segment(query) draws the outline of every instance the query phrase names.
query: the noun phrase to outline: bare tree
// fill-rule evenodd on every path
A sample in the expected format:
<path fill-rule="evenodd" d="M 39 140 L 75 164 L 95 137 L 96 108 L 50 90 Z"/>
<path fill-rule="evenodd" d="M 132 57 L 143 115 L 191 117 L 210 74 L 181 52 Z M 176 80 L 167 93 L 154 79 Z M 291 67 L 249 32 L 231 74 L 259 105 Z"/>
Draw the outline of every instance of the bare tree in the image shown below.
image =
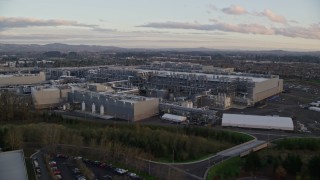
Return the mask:
<path fill-rule="evenodd" d="M 8 129 L 7 136 L 7 142 L 12 150 L 19 149 L 21 146 L 23 142 L 23 136 L 22 136 L 23 134 L 20 128 L 16 127 L 12 127 Z"/>

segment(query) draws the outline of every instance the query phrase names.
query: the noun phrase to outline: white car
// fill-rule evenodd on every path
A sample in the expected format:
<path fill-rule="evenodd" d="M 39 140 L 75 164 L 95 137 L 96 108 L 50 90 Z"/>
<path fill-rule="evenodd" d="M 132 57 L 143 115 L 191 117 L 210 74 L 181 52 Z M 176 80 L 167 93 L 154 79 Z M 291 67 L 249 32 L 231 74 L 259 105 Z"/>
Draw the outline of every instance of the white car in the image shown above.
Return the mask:
<path fill-rule="evenodd" d="M 60 175 L 55 175 L 55 178 L 58 179 L 62 179 L 62 176 Z"/>

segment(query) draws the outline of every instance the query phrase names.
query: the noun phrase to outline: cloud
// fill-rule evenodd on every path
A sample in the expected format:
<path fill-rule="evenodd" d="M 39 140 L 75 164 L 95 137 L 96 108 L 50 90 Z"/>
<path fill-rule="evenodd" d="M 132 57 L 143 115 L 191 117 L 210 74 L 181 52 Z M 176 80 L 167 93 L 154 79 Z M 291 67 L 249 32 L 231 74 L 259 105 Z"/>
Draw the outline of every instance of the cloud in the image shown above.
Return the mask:
<path fill-rule="evenodd" d="M 92 29 L 93 31 L 104 32 L 115 32 L 118 30 L 114 29 L 106 28 L 97 27 L 93 27 Z"/>
<path fill-rule="evenodd" d="M 265 9 L 267 10 L 264 10 L 264 12 L 259 13 L 259 15 L 267 17 L 268 19 L 274 22 L 285 24 L 287 21 L 285 17 L 277 14 L 269 9 Z"/>
<path fill-rule="evenodd" d="M 72 20 L 52 19 L 45 20 L 41 19 L 33 18 L 13 17 L 8 17 L 0 16 L 0 29 L 17 28 L 29 27 L 34 26 L 71 26 L 86 27 L 90 27 L 92 28 L 97 26 L 98 25 L 94 25 L 79 23 L 76 21 Z"/>
<path fill-rule="evenodd" d="M 247 12 L 245 8 L 241 6 L 237 5 L 232 5 L 234 6 L 231 6 L 227 8 L 223 8 L 222 11 L 227 14 L 236 15 L 240 15 L 247 14 Z"/>
<path fill-rule="evenodd" d="M 236 25 L 225 23 L 204 24 L 194 23 L 190 23 L 172 22 L 168 21 L 170 22 L 155 22 L 139 26 L 137 27 L 147 27 L 165 29 L 191 29 L 196 30 L 213 31 L 217 30 L 229 32 L 235 32 L 251 34 L 273 34 L 273 30 L 269 29 L 262 25 L 256 24 L 240 24 Z"/>
<path fill-rule="evenodd" d="M 291 20 L 289 21 L 290 23 L 299 24 L 299 22 L 295 20 Z"/>
<path fill-rule="evenodd" d="M 217 23 L 219 21 L 216 19 L 212 18 L 208 20 L 211 22 Z"/>
<path fill-rule="evenodd" d="M 137 27 L 145 27 L 161 29 L 187 29 L 191 30 L 214 31 L 218 31 L 216 30 L 227 32 L 233 32 L 245 34 L 249 34 L 272 35 L 280 35 L 288 37 L 295 37 L 309 39 L 320 39 L 320 24 L 314 24 L 309 27 L 287 26 L 283 28 L 269 27 L 263 25 L 252 23 L 254 24 L 231 24 L 227 23 L 215 22 L 212 24 L 187 23 L 179 22 L 173 22 L 170 21 L 166 22 L 153 22 L 143 25 Z"/>
<path fill-rule="evenodd" d="M 289 37 L 298 37 L 308 39 L 320 39 L 320 24 L 314 24 L 309 27 L 308 28 L 296 26 L 292 26 L 284 28 L 274 28 L 275 32 L 275 34 L 277 34 Z"/>
<path fill-rule="evenodd" d="M 239 5 L 232 5 L 232 6 L 225 8 L 221 9 L 221 11 L 227 14 L 234 15 L 241 15 L 248 14 L 256 16 L 262 16 L 267 18 L 271 21 L 279 23 L 286 24 L 287 22 L 286 18 L 283 16 L 279 15 L 271 10 L 270 9 L 266 9 L 262 12 L 249 12 L 243 7 Z"/>
<path fill-rule="evenodd" d="M 208 7 L 209 9 L 214 11 L 218 10 L 218 8 L 212 4 L 208 5 Z"/>

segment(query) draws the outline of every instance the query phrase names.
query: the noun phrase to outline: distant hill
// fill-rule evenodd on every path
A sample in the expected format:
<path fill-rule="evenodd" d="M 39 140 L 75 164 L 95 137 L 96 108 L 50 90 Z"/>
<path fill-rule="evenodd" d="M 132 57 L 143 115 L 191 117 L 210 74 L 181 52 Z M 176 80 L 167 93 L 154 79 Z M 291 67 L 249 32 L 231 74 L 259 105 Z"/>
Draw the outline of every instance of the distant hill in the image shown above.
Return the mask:
<path fill-rule="evenodd" d="M 240 55 L 244 54 L 277 55 L 281 56 L 288 55 L 292 55 L 296 56 L 303 55 L 320 56 L 320 51 L 304 52 L 287 51 L 279 50 L 253 51 L 255 50 L 224 50 L 212 49 L 203 47 L 195 48 L 161 48 L 157 49 L 147 48 L 124 48 L 112 46 L 85 45 L 72 45 L 57 43 L 48 44 L 44 45 L 32 44 L 0 44 L 0 52 L 45 52 L 50 51 L 71 52 L 69 51 L 76 52 L 123 52 L 129 51 L 134 52 L 158 52 L 162 51 L 181 52 L 202 52 L 211 53 L 232 54 L 236 54 Z"/>
<path fill-rule="evenodd" d="M 90 52 L 111 51 L 113 52 L 118 51 L 123 51 L 126 49 L 117 47 L 109 46 L 100 46 L 92 45 L 94 46 L 88 45 L 72 45 L 56 43 L 52 43 L 54 44 L 39 45 L 35 44 L 0 44 L 0 52 L 41 52 L 52 51 L 69 52 L 71 51 L 76 52 L 80 52 L 85 51 Z"/>

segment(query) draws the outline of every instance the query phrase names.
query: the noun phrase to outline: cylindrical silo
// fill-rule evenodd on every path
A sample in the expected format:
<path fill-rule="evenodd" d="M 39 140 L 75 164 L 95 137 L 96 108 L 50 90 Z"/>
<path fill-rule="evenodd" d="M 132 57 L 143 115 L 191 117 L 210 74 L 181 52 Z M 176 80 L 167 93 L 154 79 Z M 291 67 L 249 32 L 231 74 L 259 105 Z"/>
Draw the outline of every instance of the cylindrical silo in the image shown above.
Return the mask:
<path fill-rule="evenodd" d="M 96 107 L 94 103 L 92 105 L 92 113 L 94 114 L 96 111 Z"/>
<path fill-rule="evenodd" d="M 82 105 L 82 111 L 85 111 L 85 102 L 83 100 Z"/>
<path fill-rule="evenodd" d="M 104 106 L 102 104 L 100 107 L 100 115 L 104 115 Z"/>

